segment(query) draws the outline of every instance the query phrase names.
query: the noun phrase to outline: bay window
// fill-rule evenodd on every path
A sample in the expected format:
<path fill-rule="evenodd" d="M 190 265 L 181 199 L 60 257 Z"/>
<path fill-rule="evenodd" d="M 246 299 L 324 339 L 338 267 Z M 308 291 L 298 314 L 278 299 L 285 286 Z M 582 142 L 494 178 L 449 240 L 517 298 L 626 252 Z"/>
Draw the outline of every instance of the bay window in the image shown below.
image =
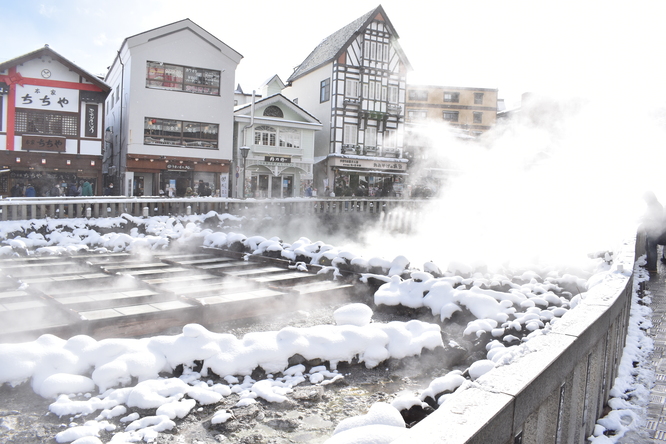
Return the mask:
<path fill-rule="evenodd" d="M 159 62 L 147 61 L 146 87 L 149 88 L 188 92 L 197 94 L 216 95 L 220 95 L 220 81 L 221 71 L 201 68 L 184 66 Z"/>
<path fill-rule="evenodd" d="M 254 132 L 255 136 L 254 145 L 272 146 L 276 146 L 277 133 L 276 129 L 270 126 L 263 125 L 257 127 Z"/>
<path fill-rule="evenodd" d="M 218 139 L 219 125 L 209 123 L 184 121 L 169 119 L 164 119 L 147 117 L 144 123 L 144 144 L 153 145 L 173 146 L 212 149 L 217 149 L 218 145 Z"/>

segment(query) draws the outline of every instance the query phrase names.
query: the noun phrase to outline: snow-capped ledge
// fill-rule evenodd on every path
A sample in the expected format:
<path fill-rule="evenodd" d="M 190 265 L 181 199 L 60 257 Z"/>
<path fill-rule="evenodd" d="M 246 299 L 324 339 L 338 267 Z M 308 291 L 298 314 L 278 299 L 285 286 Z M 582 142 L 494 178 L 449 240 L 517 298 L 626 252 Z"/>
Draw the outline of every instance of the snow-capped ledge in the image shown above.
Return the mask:
<path fill-rule="evenodd" d="M 519 346 L 509 359 L 484 374 L 475 381 L 463 384 L 442 403 L 439 408 L 406 433 L 394 440 L 391 444 L 432 443 L 532 442 L 537 436 L 543 442 L 581 442 L 593 434 L 596 422 L 610 396 L 610 388 L 617 373 L 627 335 L 632 299 L 632 283 L 635 258 L 643 252 L 636 250 L 636 240 L 632 239 L 621 247 L 610 270 L 596 278 L 600 281 L 583 294 L 576 310 L 570 310 L 546 333 L 535 337 Z M 445 439 L 442 430 L 443 424 L 446 428 Z"/>

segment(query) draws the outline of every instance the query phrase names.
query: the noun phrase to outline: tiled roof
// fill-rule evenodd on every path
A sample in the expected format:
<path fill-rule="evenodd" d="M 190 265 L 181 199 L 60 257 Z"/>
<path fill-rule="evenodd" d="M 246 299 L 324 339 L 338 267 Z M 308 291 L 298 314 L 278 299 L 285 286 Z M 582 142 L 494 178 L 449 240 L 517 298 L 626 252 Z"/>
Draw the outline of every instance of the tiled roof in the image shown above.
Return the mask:
<path fill-rule="evenodd" d="M 287 81 L 288 83 L 326 63 L 334 59 L 341 49 L 344 48 L 353 36 L 366 25 L 370 18 L 375 16 L 379 12 L 384 10 L 380 6 L 365 14 L 339 30 L 324 39 L 310 54 L 294 71 Z"/>

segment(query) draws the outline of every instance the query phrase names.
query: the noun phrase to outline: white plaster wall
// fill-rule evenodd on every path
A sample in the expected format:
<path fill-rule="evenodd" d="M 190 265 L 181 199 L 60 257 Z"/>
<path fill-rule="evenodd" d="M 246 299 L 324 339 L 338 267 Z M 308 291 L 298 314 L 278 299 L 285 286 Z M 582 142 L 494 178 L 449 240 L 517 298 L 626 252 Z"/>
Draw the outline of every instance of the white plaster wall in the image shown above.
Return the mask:
<path fill-rule="evenodd" d="M 87 140 L 80 140 L 80 154 L 89 155 L 94 155 L 98 156 L 101 155 L 101 142 L 97 141 Z"/>
<path fill-rule="evenodd" d="M 284 95 L 293 101 L 298 98 L 298 105 L 317 118 L 322 123 L 322 130 L 315 133 L 315 145 L 314 156 L 324 156 L 329 154 L 330 141 L 331 113 L 331 108 L 332 104 L 331 100 L 320 103 L 320 85 L 323 80 L 331 78 L 331 90 L 333 87 L 332 68 L 332 64 L 328 64 L 300 78 L 293 82 L 291 87 L 286 88 L 283 92 Z"/>
<path fill-rule="evenodd" d="M 233 101 L 236 61 L 228 57 L 197 35 L 187 30 L 183 30 L 154 40 L 143 42 L 130 48 L 131 56 L 131 67 L 126 63 L 126 70 L 130 68 L 129 81 L 125 78 L 125 89 L 131 88 L 130 100 L 125 111 L 128 117 L 128 154 L 145 154 L 222 159 L 230 159 L 232 149 Z M 183 120 L 219 124 L 218 150 L 177 147 L 168 147 L 148 145 L 143 145 L 144 117 L 150 117 Z M 220 96 L 214 96 L 146 88 L 146 61 L 155 61 L 222 71 L 221 75 Z"/>

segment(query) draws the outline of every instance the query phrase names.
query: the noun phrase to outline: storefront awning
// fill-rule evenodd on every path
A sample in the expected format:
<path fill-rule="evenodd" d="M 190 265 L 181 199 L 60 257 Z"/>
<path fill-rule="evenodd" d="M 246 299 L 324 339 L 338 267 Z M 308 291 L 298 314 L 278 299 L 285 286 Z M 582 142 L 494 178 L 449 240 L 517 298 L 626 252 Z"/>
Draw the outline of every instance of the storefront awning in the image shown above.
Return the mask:
<path fill-rule="evenodd" d="M 394 176 L 392 175 L 401 176 L 406 176 L 409 174 L 405 172 L 382 171 L 378 170 L 364 170 L 350 169 L 338 168 L 337 171 L 345 173 L 351 173 L 368 176 L 381 176 L 379 175 L 388 176 Z"/>

